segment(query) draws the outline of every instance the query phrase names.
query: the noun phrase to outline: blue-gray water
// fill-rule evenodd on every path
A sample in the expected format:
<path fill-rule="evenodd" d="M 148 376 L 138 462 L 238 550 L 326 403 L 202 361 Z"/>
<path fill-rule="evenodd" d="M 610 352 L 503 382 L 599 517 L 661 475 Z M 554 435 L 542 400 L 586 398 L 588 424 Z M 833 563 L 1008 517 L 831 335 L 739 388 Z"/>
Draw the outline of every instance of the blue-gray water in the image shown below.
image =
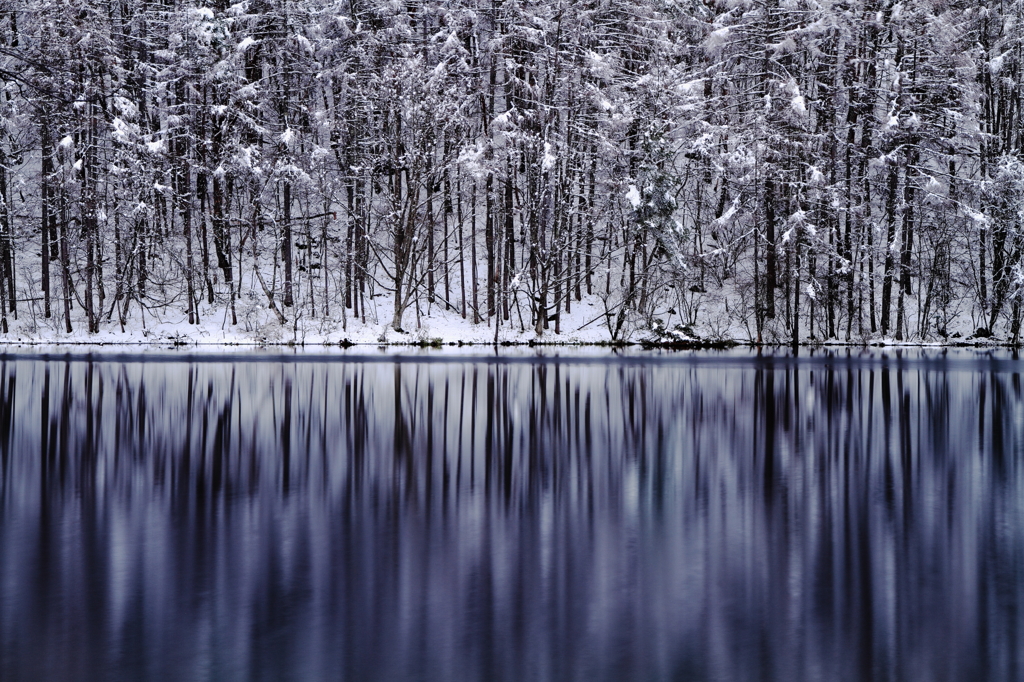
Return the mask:
<path fill-rule="evenodd" d="M 706 680 L 1023 680 L 1024 670 L 1024 412 L 1018 362 L 1011 354 L 842 353 L 797 358 L 748 354 L 594 356 L 537 360 L 522 356 L 488 358 L 252 358 L 4 356 L 0 363 L 0 677 L 4 682 L 101 680 L 607 681 Z"/>

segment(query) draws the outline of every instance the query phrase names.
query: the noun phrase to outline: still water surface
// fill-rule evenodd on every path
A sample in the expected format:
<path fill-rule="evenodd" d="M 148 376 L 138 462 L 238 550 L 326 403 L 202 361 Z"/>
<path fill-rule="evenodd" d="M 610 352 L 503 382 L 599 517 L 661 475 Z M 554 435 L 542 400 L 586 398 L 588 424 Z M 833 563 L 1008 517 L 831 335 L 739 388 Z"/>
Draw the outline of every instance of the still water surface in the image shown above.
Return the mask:
<path fill-rule="evenodd" d="M 289 358 L 2 356 L 0 365 L 0 678 L 6 682 L 62 680 L 642 681 L 671 680 L 1023 680 L 1024 674 L 1024 408 L 1018 362 L 1012 355 L 843 352 L 801 358 L 735 354 L 538 357 Z"/>

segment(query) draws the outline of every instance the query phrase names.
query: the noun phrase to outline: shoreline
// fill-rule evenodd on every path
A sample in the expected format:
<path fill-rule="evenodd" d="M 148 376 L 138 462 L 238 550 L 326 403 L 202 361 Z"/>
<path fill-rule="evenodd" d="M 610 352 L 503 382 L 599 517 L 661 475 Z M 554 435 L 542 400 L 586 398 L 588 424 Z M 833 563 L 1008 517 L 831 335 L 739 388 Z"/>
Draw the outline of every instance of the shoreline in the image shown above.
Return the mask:
<path fill-rule="evenodd" d="M 232 349 L 249 350 L 272 349 L 324 349 L 343 350 L 358 348 L 441 350 L 455 348 L 519 349 L 528 348 L 574 348 L 619 350 L 623 349 L 661 351 L 725 350 L 746 348 L 751 349 L 784 350 L 793 348 L 793 344 L 780 342 L 758 344 L 741 340 L 645 341 L 546 341 L 542 340 L 489 342 L 483 341 L 363 341 L 355 342 L 346 339 L 334 342 L 279 341 L 186 341 L 179 338 L 169 338 L 164 340 L 98 341 L 72 340 L 0 340 L 0 356 L 12 348 L 68 347 L 73 348 L 155 348 L 185 351 L 189 349 Z M 858 342 L 830 341 L 803 341 L 796 346 L 800 349 L 824 349 L 915 348 L 926 349 L 971 348 L 1024 349 L 1024 342 L 967 340 L 950 342 L 873 340 Z"/>

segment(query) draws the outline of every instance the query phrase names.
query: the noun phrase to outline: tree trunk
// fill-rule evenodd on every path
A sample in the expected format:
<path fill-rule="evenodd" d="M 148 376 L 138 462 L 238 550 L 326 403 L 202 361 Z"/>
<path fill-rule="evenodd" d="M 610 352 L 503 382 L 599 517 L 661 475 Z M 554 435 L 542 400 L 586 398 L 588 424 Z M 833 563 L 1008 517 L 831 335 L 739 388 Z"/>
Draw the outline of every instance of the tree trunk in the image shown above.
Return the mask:
<path fill-rule="evenodd" d="M 898 171 L 895 164 L 891 164 L 889 170 L 886 200 L 886 220 L 887 230 L 886 235 L 884 268 L 881 299 L 881 316 L 880 327 L 883 337 L 889 333 L 890 325 L 892 284 L 894 277 L 895 262 L 893 250 L 895 240 L 896 220 L 896 197 L 898 185 Z"/>
<path fill-rule="evenodd" d="M 291 183 L 286 180 L 283 184 L 283 241 L 281 249 L 284 271 L 284 282 L 283 305 L 287 307 L 292 307 L 294 303 L 293 290 L 292 236 L 291 203 Z"/>

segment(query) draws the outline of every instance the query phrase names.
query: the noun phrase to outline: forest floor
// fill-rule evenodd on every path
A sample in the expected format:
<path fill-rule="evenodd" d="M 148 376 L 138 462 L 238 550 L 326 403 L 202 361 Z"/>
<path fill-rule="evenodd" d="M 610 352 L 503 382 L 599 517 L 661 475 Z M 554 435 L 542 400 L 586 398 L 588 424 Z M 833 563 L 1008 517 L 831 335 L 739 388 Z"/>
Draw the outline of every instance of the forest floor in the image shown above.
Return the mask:
<path fill-rule="evenodd" d="M 318 347 L 379 346 L 418 347 L 466 346 L 609 346 L 630 345 L 670 348 L 719 348 L 737 345 L 755 345 L 756 337 L 750 320 L 737 312 L 725 297 L 710 296 L 686 318 L 671 309 L 656 317 L 653 328 L 635 320 L 619 321 L 601 296 L 586 297 L 561 314 L 557 331 L 554 319 L 538 334 L 526 311 L 512 307 L 509 320 L 473 320 L 473 314 L 435 304 L 405 311 L 402 333 L 391 328 L 393 309 L 389 297 L 373 297 L 364 315 L 354 319 L 341 305 L 328 309 L 328 315 L 311 316 L 308 308 L 280 308 L 286 319 L 284 323 L 257 297 L 239 299 L 235 306 L 236 325 L 231 323 L 231 309 L 223 303 L 200 304 L 198 320 L 192 325 L 183 311 L 167 309 L 142 312 L 134 308 L 123 329 L 116 315 L 102 319 L 98 333 L 89 333 L 83 311 L 76 307 L 72 312 L 72 332 L 67 332 L 62 318 L 56 315 L 46 319 L 35 306 L 20 310 L 18 316 L 7 315 L 8 332 L 0 335 L 0 346 L 142 346 L 223 348 L 246 347 Z M 800 346 L 1014 346 L 1010 338 L 978 335 L 977 320 L 962 319 L 950 327 L 947 338 L 901 340 L 873 335 L 856 335 L 849 341 L 823 340 L 802 329 Z M 790 346 L 791 340 L 777 319 L 772 328 L 764 330 L 763 340 L 767 346 Z"/>
<path fill-rule="evenodd" d="M 234 303 L 234 325 L 230 306 L 222 294 L 213 303 L 201 302 L 195 324 L 189 324 L 186 312 L 171 305 L 149 308 L 131 307 L 122 328 L 116 306 L 105 305 L 98 332 L 89 334 L 84 309 L 72 305 L 72 332 L 68 332 L 60 307 L 54 302 L 52 316 L 45 317 L 37 300 L 21 305 L 16 315 L 6 314 L 7 334 L 0 334 L 0 345 L 65 346 L 119 346 L 124 345 L 222 347 L 294 346 L 301 347 L 340 347 L 370 345 L 437 347 L 442 346 L 588 346 L 634 345 L 679 348 L 699 348 L 756 345 L 758 334 L 751 315 L 738 293 L 725 288 L 661 304 L 656 313 L 645 321 L 632 316 L 621 318 L 617 315 L 618 304 L 614 296 L 586 295 L 539 332 L 532 324 L 527 305 L 511 305 L 508 319 L 487 318 L 482 309 L 477 322 L 470 307 L 464 311 L 440 302 L 414 304 L 402 315 L 402 332 L 392 329 L 393 303 L 390 295 L 367 296 L 365 308 L 357 318 L 344 306 L 302 303 L 293 307 L 279 306 L 286 322 L 273 312 L 262 295 L 245 294 Z M 988 335 L 978 315 L 958 314 L 951 318 L 946 337 L 898 339 L 869 334 L 854 324 L 849 342 L 842 321 L 837 326 L 841 340 L 822 340 L 821 324 L 807 326 L 807 314 L 802 319 L 801 346 L 1010 346 L 1014 340 L 1004 334 Z M 760 336 L 765 345 L 792 345 L 792 338 L 780 316 L 767 322 Z M 915 329 L 916 309 L 911 299 L 907 308 L 907 328 Z"/>

